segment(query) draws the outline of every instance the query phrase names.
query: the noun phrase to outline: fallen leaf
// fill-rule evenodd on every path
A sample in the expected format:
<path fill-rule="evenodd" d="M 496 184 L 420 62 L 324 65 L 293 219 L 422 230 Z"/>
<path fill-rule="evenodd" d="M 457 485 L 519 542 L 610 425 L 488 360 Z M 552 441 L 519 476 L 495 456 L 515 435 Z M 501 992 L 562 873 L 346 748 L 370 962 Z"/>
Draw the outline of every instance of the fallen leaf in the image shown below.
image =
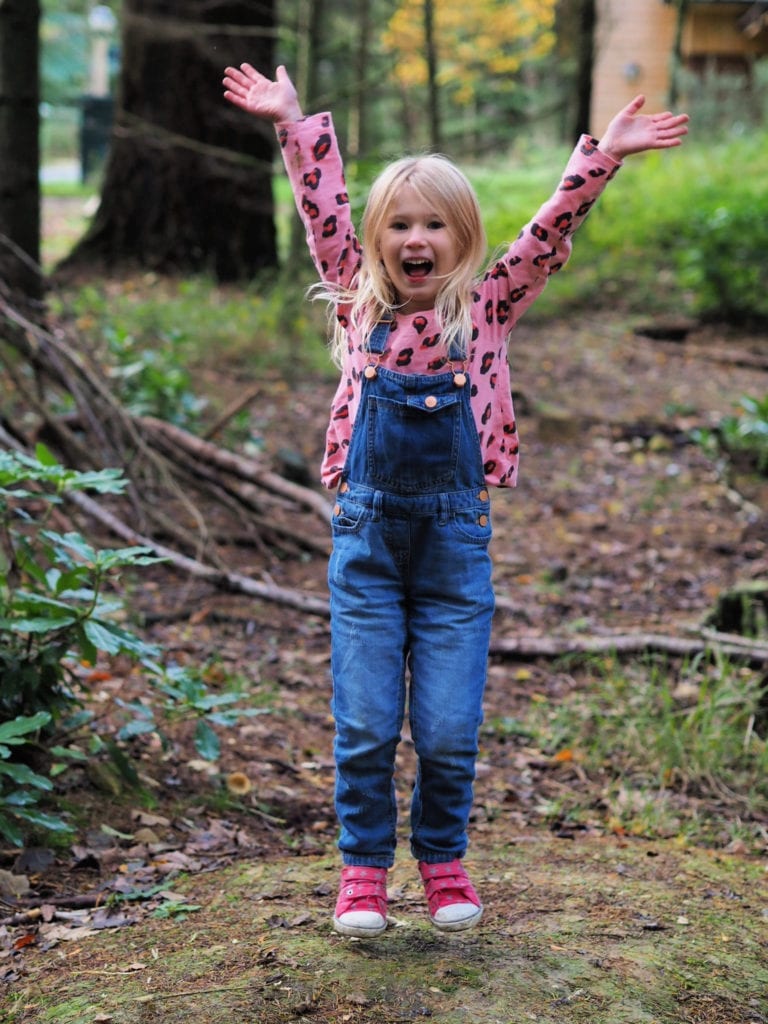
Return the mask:
<path fill-rule="evenodd" d="M 40 933 L 41 939 L 45 940 L 46 947 L 49 948 L 57 942 L 62 941 L 68 942 L 73 941 L 79 941 L 86 937 L 94 936 L 98 934 L 97 930 L 82 926 L 76 927 L 66 924 L 41 925 Z"/>
<path fill-rule="evenodd" d="M 26 895 L 30 891 L 29 879 L 24 875 L 14 874 L 4 870 L 0 870 L 0 896 L 8 896 L 16 898 Z"/>
<path fill-rule="evenodd" d="M 131 814 L 131 819 L 140 826 L 145 826 L 149 828 L 162 827 L 169 827 L 171 823 L 169 818 L 139 810 L 134 810 Z"/>
<path fill-rule="evenodd" d="M 346 997 L 345 1002 L 348 1004 L 360 1006 L 367 1006 L 371 1005 L 372 1000 L 363 994 L 361 993 L 353 993 Z"/>
<path fill-rule="evenodd" d="M 105 907 L 96 911 L 92 917 L 91 928 L 99 930 L 129 926 L 135 924 L 135 918 L 123 913 L 111 913 Z"/>
<path fill-rule="evenodd" d="M 42 847 L 29 847 L 20 853 L 13 865 L 14 874 L 22 875 L 27 873 L 32 874 L 37 874 L 41 873 L 51 866 L 55 860 L 55 854 L 53 850 Z"/>

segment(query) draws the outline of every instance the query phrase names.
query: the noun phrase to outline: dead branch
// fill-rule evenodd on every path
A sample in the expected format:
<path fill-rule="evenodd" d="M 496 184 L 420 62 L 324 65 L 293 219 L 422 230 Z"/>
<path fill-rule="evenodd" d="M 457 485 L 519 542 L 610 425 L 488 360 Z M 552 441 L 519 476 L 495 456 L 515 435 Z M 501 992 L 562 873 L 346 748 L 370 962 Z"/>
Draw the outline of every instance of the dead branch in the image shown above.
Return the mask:
<path fill-rule="evenodd" d="M 176 566 L 208 579 L 215 585 L 301 606 L 302 600 L 269 585 L 264 589 L 244 586 L 244 577 L 227 565 L 227 537 L 247 530 L 254 550 L 268 561 L 274 544 L 288 542 L 289 549 L 327 556 L 330 503 L 321 493 L 290 481 L 257 462 L 222 448 L 158 418 L 133 416 L 112 393 L 113 386 L 96 353 L 62 324 L 52 326 L 34 321 L 0 291 L 0 321 L 4 327 L 0 340 L 33 369 L 41 391 L 31 388 L 16 359 L 7 361 L 6 371 L 13 381 L 16 402 L 33 415 L 31 428 L 26 422 L 23 433 L 13 428 L 21 449 L 30 453 L 36 440 L 44 439 L 63 462 L 75 469 L 96 469 L 119 465 L 128 481 L 127 498 L 133 506 L 130 514 L 110 512 L 93 502 L 89 512 L 117 535 L 143 537 L 142 543 L 164 551 Z M 49 390 L 61 391 L 77 408 L 58 417 Z M 301 518 L 305 512 L 324 523 L 323 534 L 317 536 Z"/>
<path fill-rule="evenodd" d="M 255 483 L 266 489 L 316 513 L 324 523 L 329 523 L 331 506 L 327 499 L 317 492 L 292 482 L 266 469 L 253 461 L 221 448 L 170 423 L 153 417 L 141 417 L 138 421 L 144 428 L 160 445 L 170 443 L 173 448 L 182 448 L 196 459 L 209 463 L 246 481 Z"/>
<path fill-rule="evenodd" d="M 741 636 L 719 633 L 709 630 L 702 630 L 697 637 L 684 637 L 660 634 L 638 633 L 601 636 L 589 635 L 562 637 L 525 636 L 497 638 L 491 641 L 490 654 L 504 657 L 531 658 L 539 657 L 554 658 L 575 655 L 613 654 L 618 655 L 638 654 L 655 651 L 678 657 L 689 657 L 704 653 L 709 650 L 749 661 L 758 665 L 768 664 L 768 643 L 753 641 Z"/>
<path fill-rule="evenodd" d="M 67 500 L 104 525 L 112 532 L 132 545 L 145 546 L 183 572 L 229 592 L 237 592 L 297 609 L 306 613 L 328 617 L 328 601 L 295 589 L 281 587 L 271 583 L 261 583 L 235 572 L 221 570 L 181 554 L 160 544 L 152 538 L 141 535 L 86 495 L 75 492 L 66 496 Z"/>

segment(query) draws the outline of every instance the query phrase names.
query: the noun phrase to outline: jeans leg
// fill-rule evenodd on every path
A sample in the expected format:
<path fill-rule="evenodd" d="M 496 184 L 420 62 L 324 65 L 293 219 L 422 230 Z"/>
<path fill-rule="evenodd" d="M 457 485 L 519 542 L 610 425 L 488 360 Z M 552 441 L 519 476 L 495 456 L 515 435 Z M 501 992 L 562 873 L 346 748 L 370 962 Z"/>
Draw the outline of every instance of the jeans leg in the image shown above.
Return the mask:
<path fill-rule="evenodd" d="M 333 694 L 332 709 L 335 718 L 336 808 L 340 826 L 339 846 L 345 864 L 390 867 L 394 861 L 397 815 L 393 776 L 396 750 L 401 736 L 405 698 L 405 610 L 401 577 L 385 539 L 386 529 L 381 522 L 365 522 L 357 532 L 334 538 L 334 548 L 329 569 L 331 612 Z"/>
<path fill-rule="evenodd" d="M 494 601 L 491 580 L 491 564 L 484 544 L 456 544 L 449 525 L 435 524 L 436 538 L 419 546 L 432 568 L 431 573 L 416 573 L 411 577 L 412 595 L 409 609 L 411 686 L 410 699 L 411 730 L 418 760 L 418 773 L 411 806 L 411 848 L 416 859 L 435 863 L 463 856 L 467 846 L 467 827 L 473 799 L 473 788 Z"/>

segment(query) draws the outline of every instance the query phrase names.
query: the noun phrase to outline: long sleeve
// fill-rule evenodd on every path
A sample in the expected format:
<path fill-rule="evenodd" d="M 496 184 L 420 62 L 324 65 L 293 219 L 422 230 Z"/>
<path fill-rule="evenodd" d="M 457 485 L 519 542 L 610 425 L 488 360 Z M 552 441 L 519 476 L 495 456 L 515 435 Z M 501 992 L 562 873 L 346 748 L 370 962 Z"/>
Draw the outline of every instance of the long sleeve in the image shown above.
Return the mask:
<path fill-rule="evenodd" d="M 361 249 L 353 226 L 342 161 L 330 113 L 307 116 L 300 121 L 278 124 L 277 131 L 284 162 L 298 211 L 305 226 L 308 248 L 322 280 L 348 287 L 360 265 Z"/>

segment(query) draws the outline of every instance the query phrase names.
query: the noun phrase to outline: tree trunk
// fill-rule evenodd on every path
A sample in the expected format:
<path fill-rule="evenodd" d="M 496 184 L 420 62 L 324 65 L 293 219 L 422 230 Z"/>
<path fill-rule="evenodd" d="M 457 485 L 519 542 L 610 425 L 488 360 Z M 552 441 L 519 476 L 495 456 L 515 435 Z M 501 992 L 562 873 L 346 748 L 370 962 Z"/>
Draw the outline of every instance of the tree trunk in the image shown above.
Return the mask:
<path fill-rule="evenodd" d="M 441 149 L 441 127 L 439 105 L 439 92 L 437 79 L 438 73 L 438 60 L 436 36 L 434 23 L 435 7 L 433 0 L 424 0 L 424 16 L 425 42 L 428 82 L 428 104 L 430 145 L 435 152 Z"/>
<path fill-rule="evenodd" d="M 369 66 L 371 55 L 371 11 L 370 0 L 361 0 L 358 6 L 359 25 L 358 30 L 358 40 L 354 63 L 354 91 L 350 108 L 348 140 L 348 153 L 354 158 L 363 158 L 368 154 L 370 132 L 369 127 L 368 106 L 370 97 L 369 74 Z"/>
<path fill-rule="evenodd" d="M 277 265 L 271 177 L 274 136 L 271 126 L 226 104 L 222 97 L 223 68 L 247 61 L 271 76 L 275 29 L 274 0 L 123 0 L 122 63 L 116 118 L 99 209 L 88 232 L 60 268 L 64 273 L 94 264 L 111 270 L 140 267 L 167 274 L 209 272 L 222 281 L 248 279 L 257 269 Z"/>
<path fill-rule="evenodd" d="M 576 99 L 575 122 L 572 135 L 575 143 L 581 134 L 591 130 L 592 75 L 594 62 L 594 40 L 596 20 L 595 0 L 580 0 L 578 15 L 578 24 L 575 85 Z"/>
<path fill-rule="evenodd" d="M 676 0 L 676 22 L 672 53 L 670 59 L 670 71 L 669 104 L 671 108 L 675 107 L 679 101 L 680 89 L 680 75 L 682 67 L 682 36 L 688 9 L 688 0 Z"/>
<path fill-rule="evenodd" d="M 40 6 L 38 0 L 0 0 L 0 282 L 11 292 L 33 298 L 39 297 L 41 286 L 39 265 L 40 253 L 39 123 L 39 32 Z"/>

